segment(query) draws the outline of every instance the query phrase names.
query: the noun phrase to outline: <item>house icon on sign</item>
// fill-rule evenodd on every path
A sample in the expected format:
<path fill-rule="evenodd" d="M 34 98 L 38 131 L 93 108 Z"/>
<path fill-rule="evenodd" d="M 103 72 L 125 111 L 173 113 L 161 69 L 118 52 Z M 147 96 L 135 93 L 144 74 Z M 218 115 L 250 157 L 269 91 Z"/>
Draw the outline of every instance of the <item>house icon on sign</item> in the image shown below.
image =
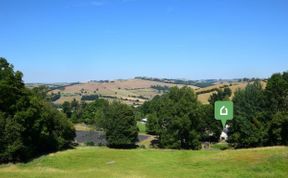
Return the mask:
<path fill-rule="evenodd" d="M 227 116 L 228 114 L 228 109 L 224 106 L 223 105 L 220 109 L 220 115 L 223 116 Z"/>

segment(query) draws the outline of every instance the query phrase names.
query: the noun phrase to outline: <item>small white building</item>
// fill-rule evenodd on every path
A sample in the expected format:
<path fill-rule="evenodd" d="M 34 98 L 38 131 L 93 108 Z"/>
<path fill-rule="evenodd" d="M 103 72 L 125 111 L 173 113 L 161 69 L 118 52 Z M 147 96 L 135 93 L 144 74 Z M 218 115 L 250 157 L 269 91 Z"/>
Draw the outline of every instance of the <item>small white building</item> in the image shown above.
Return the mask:
<path fill-rule="evenodd" d="M 146 124 L 148 120 L 148 118 L 143 118 L 141 121 L 141 123 Z"/>
<path fill-rule="evenodd" d="M 227 124 L 226 126 L 223 130 L 220 136 L 220 141 L 227 141 L 228 139 L 228 135 L 229 127 Z"/>
<path fill-rule="evenodd" d="M 223 130 L 220 136 L 220 141 L 227 141 L 228 137 L 227 132 L 226 134 Z"/>

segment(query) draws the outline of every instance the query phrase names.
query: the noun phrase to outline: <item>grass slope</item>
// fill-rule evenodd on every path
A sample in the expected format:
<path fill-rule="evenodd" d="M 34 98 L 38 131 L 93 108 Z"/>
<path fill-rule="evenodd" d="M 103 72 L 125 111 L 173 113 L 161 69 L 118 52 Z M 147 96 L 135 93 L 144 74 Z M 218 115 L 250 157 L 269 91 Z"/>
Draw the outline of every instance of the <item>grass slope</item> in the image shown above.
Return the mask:
<path fill-rule="evenodd" d="M 214 151 L 192 151 L 160 150 L 142 149 L 132 150 L 116 150 L 104 148 L 83 147 L 72 150 L 57 153 L 42 157 L 26 164 L 8 165 L 4 165 L 0 166 L 0 177 L 11 177 L 15 178 L 20 177 L 27 177 L 31 178 L 36 177 L 65 177 L 70 178 L 77 177 L 170 177 L 247 177 L 287 177 L 288 173 L 288 147 L 274 147 L 242 150 Z"/>

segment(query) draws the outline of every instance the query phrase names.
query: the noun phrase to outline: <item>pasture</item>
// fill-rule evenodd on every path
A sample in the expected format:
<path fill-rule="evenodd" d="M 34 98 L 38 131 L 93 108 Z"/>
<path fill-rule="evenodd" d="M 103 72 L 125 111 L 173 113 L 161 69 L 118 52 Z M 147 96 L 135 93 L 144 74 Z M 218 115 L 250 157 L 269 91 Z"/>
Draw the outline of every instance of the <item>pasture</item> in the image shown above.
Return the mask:
<path fill-rule="evenodd" d="M 69 178 L 88 177 L 86 178 L 103 177 L 141 177 L 145 178 L 166 177 L 234 177 L 275 177 L 279 178 L 288 176 L 288 147 L 272 147 L 251 149 L 233 150 L 228 150 L 224 151 L 216 150 L 187 151 L 181 150 L 160 150 L 148 149 L 120 150 L 110 149 L 103 147 L 79 147 L 75 149 L 61 152 L 41 157 L 26 164 L 12 164 L 0 166 L 0 178 L 35 178 L 37 177 L 50 178 L 64 177 Z"/>

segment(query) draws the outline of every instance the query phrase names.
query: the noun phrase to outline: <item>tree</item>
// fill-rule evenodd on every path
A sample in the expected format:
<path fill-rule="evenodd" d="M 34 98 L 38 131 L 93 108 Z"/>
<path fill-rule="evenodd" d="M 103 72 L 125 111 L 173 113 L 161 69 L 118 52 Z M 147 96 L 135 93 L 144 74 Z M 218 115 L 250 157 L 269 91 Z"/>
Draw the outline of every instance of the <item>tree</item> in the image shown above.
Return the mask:
<path fill-rule="evenodd" d="M 49 89 L 48 88 L 47 86 L 41 85 L 41 86 L 33 88 L 32 90 L 34 94 L 35 94 L 44 100 L 50 101 L 48 100 L 50 99 L 51 101 L 51 97 L 49 98 L 47 94 Z"/>
<path fill-rule="evenodd" d="M 271 78 L 268 81 L 265 94 L 266 94 L 267 99 L 267 103 L 272 113 L 283 112 L 287 112 L 288 110 L 288 72 L 284 72 L 283 74 L 277 73 L 279 74 L 273 74 Z"/>
<path fill-rule="evenodd" d="M 228 142 L 232 144 L 237 148 L 262 146 L 266 143 L 267 133 L 267 125 L 270 120 L 266 117 L 265 106 L 265 98 L 264 91 L 260 82 L 256 80 L 256 82 L 247 85 L 245 89 L 237 91 L 233 99 L 234 105 L 234 119 L 232 120 L 232 124 L 230 129 Z"/>
<path fill-rule="evenodd" d="M 288 145 L 288 113 L 286 112 L 279 112 L 274 115 L 270 124 L 268 134 L 270 138 L 269 140 L 269 144 L 272 145 Z"/>
<path fill-rule="evenodd" d="M 221 124 L 222 123 L 215 119 L 214 113 L 214 109 L 213 105 L 209 104 L 205 104 L 207 105 L 201 105 L 201 108 L 200 113 L 202 114 L 201 118 L 200 127 L 201 141 L 206 142 L 218 142 L 223 128 Z"/>
<path fill-rule="evenodd" d="M 191 88 L 185 87 L 180 88 L 174 87 L 170 89 L 170 92 L 163 96 L 162 107 L 159 113 L 159 118 L 160 130 L 159 139 L 160 147 L 169 148 L 173 148 L 180 149 L 178 148 L 189 149 L 197 149 L 201 148 L 199 128 L 201 120 L 200 105 L 197 99 L 197 96 Z"/>
<path fill-rule="evenodd" d="M 148 116 L 148 121 L 147 126 L 148 132 L 159 135 L 159 147 L 165 148 L 180 149 L 199 149 L 201 146 L 200 140 L 201 136 L 200 132 L 201 118 L 203 114 L 201 110 L 201 104 L 197 100 L 197 96 L 191 88 L 187 87 L 180 88 L 176 87 L 172 87 L 169 92 L 161 96 L 156 96 L 151 101 L 145 102 L 141 109 L 144 114 Z"/>
<path fill-rule="evenodd" d="M 269 125 L 269 132 L 268 130 L 269 142 L 268 140 L 269 145 L 287 145 L 288 143 L 288 121 L 287 123 L 288 115 L 288 72 L 284 72 L 284 73 L 273 74 L 271 78 L 268 81 L 266 89 L 265 94 L 267 100 L 267 104 L 266 102 L 268 112 L 271 119 L 271 123 Z"/>
<path fill-rule="evenodd" d="M 231 98 L 232 93 L 231 89 L 228 87 L 223 88 L 225 89 L 217 89 L 215 94 L 214 92 L 210 97 L 209 99 L 209 103 L 214 106 L 214 104 L 216 101 L 229 100 L 230 96 Z"/>
<path fill-rule="evenodd" d="M 105 114 L 105 122 L 104 127 L 108 144 L 109 147 L 114 148 L 128 148 L 135 147 L 135 144 L 138 138 L 138 132 L 137 123 L 134 117 L 133 110 L 132 108 L 125 104 L 123 104 L 118 102 L 114 102 L 109 105 L 108 109 Z"/>
<path fill-rule="evenodd" d="M 66 114 L 67 118 L 71 118 L 72 114 L 72 110 L 71 105 L 68 101 L 65 101 L 62 105 L 62 109 L 65 114 Z"/>
<path fill-rule="evenodd" d="M 41 89 L 32 90 L 25 88 L 22 78 L 22 72 L 14 72 L 13 66 L 8 63 L 6 59 L 0 57 L 0 163 L 26 161 L 40 155 L 67 148 L 70 146 L 74 139 L 75 135 L 75 131 L 73 125 L 68 121 L 66 117 L 56 110 L 46 99 L 46 93 Z"/>
<path fill-rule="evenodd" d="M 148 119 L 146 125 L 146 129 L 148 130 L 146 130 L 148 134 L 156 135 L 159 134 L 159 127 L 157 115 L 156 113 L 153 113 L 148 115 Z"/>
<path fill-rule="evenodd" d="M 85 124 L 89 124 L 96 125 L 97 128 L 103 128 L 103 122 L 105 122 L 104 117 L 105 111 L 108 107 L 109 106 L 109 102 L 106 100 L 102 99 L 98 99 L 93 102 L 86 105 L 85 108 L 83 108 L 82 116 L 80 118 L 81 121 L 87 123 Z"/>

